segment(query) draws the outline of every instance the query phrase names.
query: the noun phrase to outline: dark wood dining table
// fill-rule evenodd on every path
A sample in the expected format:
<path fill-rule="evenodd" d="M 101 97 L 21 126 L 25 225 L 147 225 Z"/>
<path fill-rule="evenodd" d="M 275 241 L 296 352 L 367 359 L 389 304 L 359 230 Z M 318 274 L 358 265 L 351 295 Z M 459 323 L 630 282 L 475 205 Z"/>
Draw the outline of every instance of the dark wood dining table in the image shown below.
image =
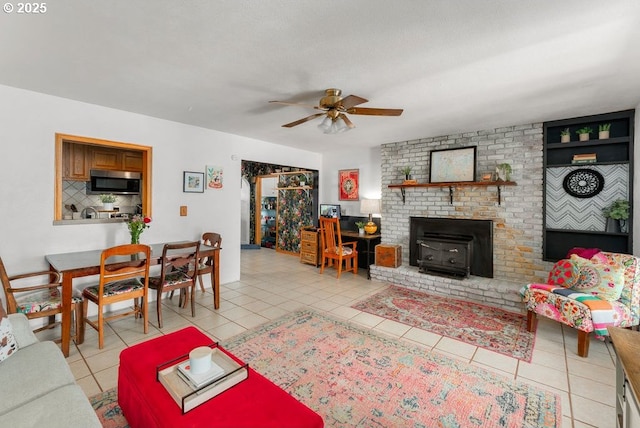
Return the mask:
<path fill-rule="evenodd" d="M 371 279 L 370 269 L 371 263 L 371 254 L 373 254 L 371 247 L 372 242 L 379 243 L 381 239 L 381 234 L 366 234 L 362 235 L 358 232 L 347 230 L 342 230 L 341 233 L 342 238 L 355 239 L 359 241 L 364 241 L 366 244 L 367 276 L 367 279 Z"/>
<path fill-rule="evenodd" d="M 100 263 L 102 250 L 89 250 L 85 251 L 45 255 L 45 259 L 52 269 L 62 273 L 62 304 L 61 327 L 61 349 L 65 357 L 69 356 L 71 333 L 71 308 L 73 293 L 73 279 L 87 276 L 98 275 L 100 271 Z M 213 257 L 212 287 L 214 294 L 214 308 L 218 310 L 220 303 L 219 258 L 220 248 L 201 244 L 199 249 L 201 257 Z M 164 243 L 160 244 L 151 244 L 151 265 L 160 264 Z"/>

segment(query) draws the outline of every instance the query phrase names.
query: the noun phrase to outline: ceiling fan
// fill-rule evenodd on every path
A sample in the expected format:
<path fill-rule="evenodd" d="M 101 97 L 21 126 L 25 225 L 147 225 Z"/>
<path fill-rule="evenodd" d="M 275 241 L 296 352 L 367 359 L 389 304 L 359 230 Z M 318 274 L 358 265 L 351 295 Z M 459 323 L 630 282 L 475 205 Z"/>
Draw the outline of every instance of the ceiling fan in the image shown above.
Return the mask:
<path fill-rule="evenodd" d="M 377 108 L 355 107 L 361 104 L 368 102 L 368 100 L 358 96 L 352 95 L 341 97 L 341 89 L 332 88 L 325 90 L 325 96 L 320 99 L 319 106 L 281 101 L 268 101 L 272 103 L 307 107 L 323 111 L 281 126 L 290 128 L 322 116 L 327 116 L 318 127 L 326 133 L 335 133 L 342 132 L 356 127 L 346 114 L 385 116 L 398 116 L 402 114 L 403 109 L 387 109 Z"/>

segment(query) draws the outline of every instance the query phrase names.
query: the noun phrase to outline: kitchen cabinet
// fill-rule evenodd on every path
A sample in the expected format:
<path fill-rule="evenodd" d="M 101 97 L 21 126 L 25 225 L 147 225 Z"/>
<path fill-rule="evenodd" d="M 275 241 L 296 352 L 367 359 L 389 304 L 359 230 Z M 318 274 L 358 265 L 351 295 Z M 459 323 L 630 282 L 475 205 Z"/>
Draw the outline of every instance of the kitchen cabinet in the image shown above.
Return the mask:
<path fill-rule="evenodd" d="M 130 151 L 122 151 L 122 169 L 126 171 L 138 172 L 142 172 L 143 164 L 142 153 L 138 152 Z"/>
<path fill-rule="evenodd" d="M 114 170 L 121 170 L 138 172 L 142 171 L 142 154 L 138 152 L 120 150 L 116 149 L 102 148 L 95 147 L 90 149 L 91 165 L 91 169 Z"/>
<path fill-rule="evenodd" d="M 556 261 L 565 257 L 572 247 L 593 247 L 616 253 L 632 253 L 632 212 L 627 222 L 628 227 L 624 232 L 606 229 L 606 219 L 601 210 L 610 206 L 614 200 L 625 199 L 633 206 L 632 192 L 633 178 L 634 109 L 618 112 L 547 122 L 543 124 L 544 136 L 544 207 L 543 260 Z M 591 128 L 590 140 L 580 142 L 576 131 L 582 128 Z M 609 136 L 599 137 L 599 126 L 610 125 Z M 569 131 L 570 141 L 562 142 L 562 131 Z"/>
<path fill-rule="evenodd" d="M 62 174 L 64 180 L 89 181 L 90 169 L 113 170 L 142 172 L 143 168 L 143 158 L 141 152 L 111 148 L 103 148 L 90 145 L 68 142 L 64 142 L 62 151 L 63 163 Z"/>
<path fill-rule="evenodd" d="M 66 141 L 63 145 L 63 179 L 75 181 L 89 181 L 89 169 L 87 159 L 87 146 L 79 144 L 68 143 Z"/>
<path fill-rule="evenodd" d="M 92 148 L 90 152 L 91 154 L 91 169 L 113 170 L 117 170 L 121 169 L 122 161 L 122 157 L 121 153 L 117 150 L 113 149 L 101 148 Z"/>

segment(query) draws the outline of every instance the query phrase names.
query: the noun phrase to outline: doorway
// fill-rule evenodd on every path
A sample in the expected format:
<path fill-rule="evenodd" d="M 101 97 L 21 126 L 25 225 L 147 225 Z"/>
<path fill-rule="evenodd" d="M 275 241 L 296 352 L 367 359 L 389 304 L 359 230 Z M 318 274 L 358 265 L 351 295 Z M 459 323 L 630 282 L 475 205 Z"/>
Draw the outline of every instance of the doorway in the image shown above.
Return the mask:
<path fill-rule="evenodd" d="M 273 176 L 259 176 L 256 182 L 256 206 L 260 208 L 256 210 L 256 215 L 255 224 L 261 226 L 255 228 L 255 242 L 260 244 L 261 247 L 275 249 L 276 243 L 277 199 L 277 177 Z"/>
<path fill-rule="evenodd" d="M 313 186 L 309 186 L 309 191 L 312 197 L 308 206 L 311 211 L 312 215 L 311 223 L 317 223 L 317 217 L 318 211 L 317 207 L 318 191 L 318 186 L 317 186 L 319 175 L 317 170 L 310 170 L 297 167 L 275 164 L 270 164 L 252 161 L 242 160 L 241 168 L 242 174 L 242 178 L 248 182 L 250 187 L 249 227 L 249 245 L 245 244 L 243 248 L 261 248 L 262 234 L 258 229 L 262 229 L 261 212 L 261 207 L 260 198 L 256 195 L 262 191 L 262 186 L 257 185 L 260 177 L 276 177 L 276 181 L 279 174 L 293 174 L 293 171 L 308 171 L 314 178 L 308 183 L 317 183 Z M 276 233 L 278 227 L 276 222 Z M 258 241 L 255 237 L 259 237 Z"/>

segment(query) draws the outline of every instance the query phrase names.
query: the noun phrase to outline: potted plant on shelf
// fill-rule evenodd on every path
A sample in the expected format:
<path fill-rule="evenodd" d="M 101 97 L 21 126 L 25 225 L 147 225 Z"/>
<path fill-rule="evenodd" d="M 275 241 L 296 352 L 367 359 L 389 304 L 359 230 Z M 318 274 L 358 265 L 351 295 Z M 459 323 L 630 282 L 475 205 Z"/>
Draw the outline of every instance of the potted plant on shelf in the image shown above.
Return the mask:
<path fill-rule="evenodd" d="M 561 143 L 565 143 L 570 142 L 570 129 L 567 127 L 560 132 L 561 138 Z"/>
<path fill-rule="evenodd" d="M 589 134 L 593 131 L 592 128 L 588 127 L 583 127 L 576 131 L 576 132 L 579 136 L 579 141 L 589 141 Z"/>
<path fill-rule="evenodd" d="M 606 223 L 605 232 L 619 232 L 628 233 L 628 222 L 630 206 L 629 201 L 622 199 L 618 199 L 609 206 L 605 208 L 601 211 L 606 219 Z"/>
<path fill-rule="evenodd" d="M 366 222 L 360 221 L 356 222 L 355 223 L 355 224 L 358 228 L 359 235 L 363 235 L 365 234 L 365 230 L 364 228 L 366 224 Z"/>
<path fill-rule="evenodd" d="M 603 124 L 599 125 L 599 139 L 608 139 L 610 134 L 610 130 L 611 124 L 609 123 L 605 123 L 607 124 Z"/>
<path fill-rule="evenodd" d="M 405 177 L 405 180 L 403 181 L 407 182 L 411 181 L 411 175 L 412 167 L 410 166 L 405 166 L 400 169 L 400 170 Z"/>
<path fill-rule="evenodd" d="M 510 175 L 512 172 L 512 168 L 510 164 L 508 163 L 502 163 L 496 166 L 497 181 L 510 181 Z"/>
<path fill-rule="evenodd" d="M 98 196 L 100 200 L 103 204 L 103 209 L 106 211 L 112 211 L 113 209 L 113 205 L 116 201 L 117 200 L 117 196 L 112 194 L 102 194 Z"/>

